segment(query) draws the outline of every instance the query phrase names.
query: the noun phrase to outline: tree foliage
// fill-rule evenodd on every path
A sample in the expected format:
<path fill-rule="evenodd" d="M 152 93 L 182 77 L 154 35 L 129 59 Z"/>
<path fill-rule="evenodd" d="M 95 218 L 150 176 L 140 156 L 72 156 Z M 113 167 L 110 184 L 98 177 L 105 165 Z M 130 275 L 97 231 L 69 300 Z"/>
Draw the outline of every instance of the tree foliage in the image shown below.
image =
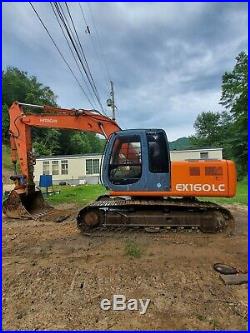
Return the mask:
<path fill-rule="evenodd" d="M 4 71 L 2 73 L 2 133 L 3 141 L 8 144 L 9 142 L 9 122 L 8 107 L 15 101 L 33 104 L 44 105 L 49 105 L 56 106 L 56 96 L 52 90 L 48 87 L 39 82 L 35 76 L 31 76 L 26 72 L 22 71 L 15 67 L 9 67 Z M 104 147 L 104 141 L 92 133 L 85 133 L 68 130 L 42 129 L 32 128 L 33 146 L 38 156 L 39 155 L 71 154 L 84 153 L 102 152 Z"/>
<path fill-rule="evenodd" d="M 196 135 L 192 137 L 192 143 L 195 145 L 205 147 L 205 146 L 209 147 L 212 145 L 219 145 L 220 141 L 220 115 L 219 113 L 215 113 L 208 111 L 210 112 L 203 112 L 199 114 L 194 124 L 195 132 L 196 130 Z"/>
<path fill-rule="evenodd" d="M 237 163 L 239 175 L 245 175 L 247 172 L 248 148 L 248 130 L 247 126 L 248 116 L 248 55 L 242 51 L 236 58 L 236 64 L 231 72 L 226 72 L 222 78 L 222 94 L 220 102 L 226 109 L 222 113 L 206 112 L 199 114 L 194 124 L 195 131 L 195 135 L 190 137 L 191 143 L 197 147 L 224 147 L 224 157 L 234 159 Z"/>
<path fill-rule="evenodd" d="M 29 76 L 27 72 L 21 71 L 15 67 L 8 67 L 2 74 L 2 97 L 3 103 L 9 107 L 13 101 L 18 101 L 26 103 L 37 104 L 42 104 L 56 105 L 56 97 L 52 90 L 48 87 L 44 86 L 38 82 L 36 76 Z"/>
<path fill-rule="evenodd" d="M 248 151 L 248 125 L 247 127 L 248 119 L 248 55 L 242 51 L 236 58 L 236 64 L 232 72 L 226 72 L 223 77 L 222 90 L 221 104 L 224 105 L 229 112 L 233 119 L 232 131 L 232 135 L 230 136 L 230 140 L 232 147 L 232 154 L 238 165 L 241 173 L 247 173 Z"/>

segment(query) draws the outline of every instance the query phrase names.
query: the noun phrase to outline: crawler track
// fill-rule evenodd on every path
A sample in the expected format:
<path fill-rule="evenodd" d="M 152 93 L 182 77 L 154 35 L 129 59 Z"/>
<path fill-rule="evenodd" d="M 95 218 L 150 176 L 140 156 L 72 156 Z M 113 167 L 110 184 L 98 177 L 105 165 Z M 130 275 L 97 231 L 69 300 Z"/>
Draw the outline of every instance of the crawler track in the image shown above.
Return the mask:
<path fill-rule="evenodd" d="M 144 200 L 116 198 L 105 196 L 97 199 L 98 200 L 82 209 L 77 216 L 77 224 L 79 229 L 85 233 L 97 228 L 110 227 L 123 227 L 136 228 L 140 227 L 147 228 L 162 228 L 178 230 L 189 229 L 199 230 L 206 233 L 215 233 L 227 230 L 233 230 L 234 224 L 234 220 L 232 214 L 225 208 L 210 202 L 201 202 L 196 199 L 175 199 L 171 198 L 156 200 Z"/>

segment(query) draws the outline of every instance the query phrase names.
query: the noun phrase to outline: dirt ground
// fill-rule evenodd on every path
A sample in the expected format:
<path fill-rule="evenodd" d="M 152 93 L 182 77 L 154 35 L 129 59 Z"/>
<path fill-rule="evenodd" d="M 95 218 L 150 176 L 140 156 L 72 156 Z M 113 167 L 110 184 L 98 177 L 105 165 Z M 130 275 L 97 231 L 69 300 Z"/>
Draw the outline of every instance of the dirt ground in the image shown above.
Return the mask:
<path fill-rule="evenodd" d="M 3 330 L 28 330 L 126 329 L 213 330 L 247 330 L 247 285 L 225 286 L 221 280 L 218 273 L 214 271 L 212 265 L 217 262 L 230 264 L 245 272 L 247 268 L 247 208 L 232 205 L 230 208 L 236 219 L 236 228 L 234 236 L 219 234 L 215 235 L 198 233 L 166 233 L 150 234 L 143 231 L 109 232 L 96 233 L 92 236 L 82 235 L 76 227 L 74 216 L 61 223 L 49 221 L 17 221 L 4 219 L 2 227 L 3 233 Z M 151 302 L 145 315 L 130 311 L 104 311 L 100 309 L 100 301 L 104 298 L 110 299 L 115 294 L 122 294 L 128 298 L 150 298 Z M 128 240 L 134 240 L 141 250 L 141 257 L 135 258 L 125 254 L 125 245 Z"/>

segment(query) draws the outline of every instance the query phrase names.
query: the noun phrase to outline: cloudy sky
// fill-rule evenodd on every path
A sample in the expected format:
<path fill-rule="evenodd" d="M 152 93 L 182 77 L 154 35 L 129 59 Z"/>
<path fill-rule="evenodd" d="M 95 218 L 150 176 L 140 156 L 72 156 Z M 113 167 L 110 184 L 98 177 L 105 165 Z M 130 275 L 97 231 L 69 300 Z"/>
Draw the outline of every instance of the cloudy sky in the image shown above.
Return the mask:
<path fill-rule="evenodd" d="M 234 59 L 240 51 L 247 50 L 247 3 L 82 3 L 83 12 L 90 30 L 90 34 L 85 32 L 86 26 L 78 3 L 68 3 L 103 104 L 105 105 L 109 94 L 109 79 L 114 80 L 116 101 L 118 109 L 117 120 L 122 128 L 164 128 L 167 132 L 170 140 L 193 134 L 193 122 L 201 111 L 220 111 L 221 78 L 224 72 L 232 69 L 235 63 Z M 58 97 L 57 101 L 62 107 L 91 108 L 89 103 L 35 15 L 29 3 L 3 3 L 3 69 L 7 66 L 15 66 L 37 76 L 39 81 L 50 87 Z M 82 84 L 84 84 L 53 13 L 49 3 L 33 3 L 36 9 Z"/>

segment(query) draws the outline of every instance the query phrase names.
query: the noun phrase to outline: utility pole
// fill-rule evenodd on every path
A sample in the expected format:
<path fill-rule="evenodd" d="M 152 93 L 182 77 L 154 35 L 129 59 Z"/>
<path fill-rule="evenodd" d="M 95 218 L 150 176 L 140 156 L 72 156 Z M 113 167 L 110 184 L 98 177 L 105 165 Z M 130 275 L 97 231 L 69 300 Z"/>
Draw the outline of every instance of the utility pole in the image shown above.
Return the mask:
<path fill-rule="evenodd" d="M 113 81 L 110 81 L 111 85 L 111 93 L 112 107 L 111 105 L 112 109 L 112 120 L 115 120 L 115 107 L 114 94 L 114 90 Z"/>
<path fill-rule="evenodd" d="M 111 107 L 112 111 L 112 120 L 115 120 L 115 111 L 116 105 L 115 107 L 114 92 L 114 88 L 113 81 L 110 81 L 111 85 L 111 92 L 110 94 L 111 98 L 107 100 L 107 106 Z"/>

